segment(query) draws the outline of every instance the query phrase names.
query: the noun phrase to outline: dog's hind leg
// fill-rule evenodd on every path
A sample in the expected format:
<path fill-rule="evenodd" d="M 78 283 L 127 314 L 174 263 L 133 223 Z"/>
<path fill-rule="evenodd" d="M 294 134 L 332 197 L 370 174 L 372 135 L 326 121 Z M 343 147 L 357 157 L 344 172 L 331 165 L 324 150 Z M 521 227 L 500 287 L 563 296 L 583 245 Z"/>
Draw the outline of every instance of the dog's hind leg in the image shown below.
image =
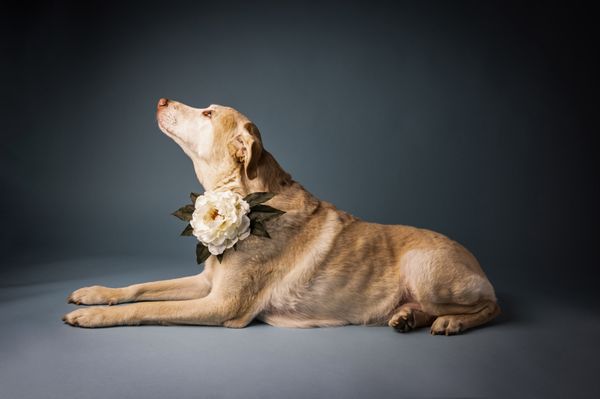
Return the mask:
<path fill-rule="evenodd" d="M 184 300 L 202 298 L 209 294 L 211 287 L 210 281 L 207 276 L 205 271 L 197 275 L 174 279 L 152 282 L 137 284 L 126 287 L 118 288 L 112 288 L 101 286 L 84 287 L 77 290 L 70 294 L 67 299 L 68 302 L 80 305 L 101 305 L 106 304 L 110 305 L 129 302 L 142 301 L 151 301 Z"/>
<path fill-rule="evenodd" d="M 437 305 L 437 311 L 442 314 L 436 318 L 431 327 L 431 334 L 438 335 L 453 335 L 458 334 L 466 330 L 486 323 L 490 321 L 500 314 L 500 308 L 495 301 L 488 300 L 468 307 L 463 305 Z"/>

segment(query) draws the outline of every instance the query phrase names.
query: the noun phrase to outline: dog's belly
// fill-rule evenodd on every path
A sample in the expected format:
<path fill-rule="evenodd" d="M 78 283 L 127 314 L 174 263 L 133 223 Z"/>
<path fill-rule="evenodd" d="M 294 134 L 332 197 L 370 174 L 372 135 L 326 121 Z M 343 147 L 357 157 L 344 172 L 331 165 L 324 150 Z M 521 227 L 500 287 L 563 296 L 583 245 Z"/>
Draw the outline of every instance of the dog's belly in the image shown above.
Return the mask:
<path fill-rule="evenodd" d="M 263 313 L 258 316 L 257 319 L 275 327 L 294 328 L 304 328 L 327 327 L 333 327 L 351 324 L 349 322 L 342 320 L 330 319 L 300 318 L 297 316 L 292 314 L 288 315 L 269 313 L 270 314 Z"/>
<path fill-rule="evenodd" d="M 367 286 L 361 291 L 346 287 L 340 287 L 335 281 L 328 284 L 318 284 L 307 289 L 306 287 L 288 291 L 286 296 L 273 297 L 268 306 L 256 317 L 271 325 L 282 327 L 298 327 L 302 328 L 336 326 L 350 324 L 373 325 L 381 325 L 386 323 L 393 312 L 406 298 L 406 291 L 398 281 L 383 288 L 385 282 L 361 282 Z"/>

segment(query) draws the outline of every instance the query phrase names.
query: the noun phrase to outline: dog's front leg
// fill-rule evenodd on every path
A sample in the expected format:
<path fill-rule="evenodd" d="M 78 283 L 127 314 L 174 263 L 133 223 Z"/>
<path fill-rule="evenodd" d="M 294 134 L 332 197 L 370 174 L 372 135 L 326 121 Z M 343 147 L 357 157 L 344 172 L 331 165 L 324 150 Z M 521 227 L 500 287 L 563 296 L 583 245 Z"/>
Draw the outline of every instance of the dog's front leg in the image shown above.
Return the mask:
<path fill-rule="evenodd" d="M 117 288 L 113 288 L 101 286 L 93 286 L 80 288 L 69 295 L 67 299 L 68 302 L 80 305 L 102 305 L 106 304 L 111 305 L 122 303 L 140 301 L 156 301 L 179 300 L 194 299 L 203 297 L 209 294 L 211 287 L 211 283 L 206 271 L 204 271 L 198 275 L 168 280 L 158 281 L 131 285 L 127 287 Z"/>
<path fill-rule="evenodd" d="M 202 298 L 182 301 L 144 302 L 126 305 L 109 307 L 97 307 L 80 308 L 65 315 L 62 319 L 70 325 L 89 328 L 98 327 L 105 327 L 121 325 L 160 324 L 218 325 L 222 325 L 228 320 L 234 318 L 237 313 L 236 304 L 213 295 Z"/>

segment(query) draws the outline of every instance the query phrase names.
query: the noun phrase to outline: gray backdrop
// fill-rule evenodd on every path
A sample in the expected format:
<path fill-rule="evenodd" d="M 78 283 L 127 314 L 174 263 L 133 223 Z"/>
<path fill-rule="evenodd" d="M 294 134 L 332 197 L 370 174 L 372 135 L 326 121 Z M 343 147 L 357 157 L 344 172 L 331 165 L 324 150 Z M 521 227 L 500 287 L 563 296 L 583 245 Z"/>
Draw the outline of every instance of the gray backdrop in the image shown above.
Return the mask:
<path fill-rule="evenodd" d="M 592 60 L 597 50 L 597 15 L 583 6 L 559 7 L 540 2 L 216 2 L 54 2 L 3 7 L 1 24 L 0 169 L 0 309 L 4 325 L 0 334 L 0 397 L 94 397 L 95 393 L 134 398 L 131 381 L 145 386 L 149 396 L 169 396 L 169 386 L 152 377 L 168 371 L 187 397 L 198 397 L 196 383 L 218 396 L 244 395 L 242 388 L 228 387 L 223 372 L 235 367 L 252 388 L 247 397 L 365 397 L 370 395 L 483 396 L 589 396 L 597 392 L 597 305 L 598 175 L 594 170 L 597 147 L 598 67 Z M 493 327 L 444 342 L 419 334 L 400 339 L 386 330 L 353 328 L 304 332 L 256 327 L 237 332 L 202 328 L 77 330 L 60 325 L 60 314 L 73 309 L 63 303 L 68 291 L 92 283 L 117 285 L 196 272 L 193 239 L 179 237 L 183 224 L 169 214 L 188 200 L 188 192 L 201 190 L 186 155 L 155 126 L 155 105 L 160 96 L 202 107 L 212 103 L 234 106 L 259 126 L 266 146 L 290 174 L 314 194 L 355 215 L 371 221 L 414 225 L 439 231 L 465 244 L 479 259 L 496 288 L 504 314 Z M 281 384 L 255 384 L 260 375 L 277 375 Z M 399 369 L 404 373 L 403 387 L 396 387 Z M 243 366 L 255 358 L 261 367 Z"/>

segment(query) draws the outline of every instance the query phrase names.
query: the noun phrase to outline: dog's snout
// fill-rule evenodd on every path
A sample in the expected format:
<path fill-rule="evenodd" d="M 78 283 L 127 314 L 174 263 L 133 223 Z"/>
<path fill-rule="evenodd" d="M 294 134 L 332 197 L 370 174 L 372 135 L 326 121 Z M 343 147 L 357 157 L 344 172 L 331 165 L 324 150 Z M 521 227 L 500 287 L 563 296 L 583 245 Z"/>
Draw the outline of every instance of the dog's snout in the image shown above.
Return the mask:
<path fill-rule="evenodd" d="M 157 108 L 165 107 L 168 106 L 169 100 L 165 98 L 160 98 L 157 105 Z"/>

